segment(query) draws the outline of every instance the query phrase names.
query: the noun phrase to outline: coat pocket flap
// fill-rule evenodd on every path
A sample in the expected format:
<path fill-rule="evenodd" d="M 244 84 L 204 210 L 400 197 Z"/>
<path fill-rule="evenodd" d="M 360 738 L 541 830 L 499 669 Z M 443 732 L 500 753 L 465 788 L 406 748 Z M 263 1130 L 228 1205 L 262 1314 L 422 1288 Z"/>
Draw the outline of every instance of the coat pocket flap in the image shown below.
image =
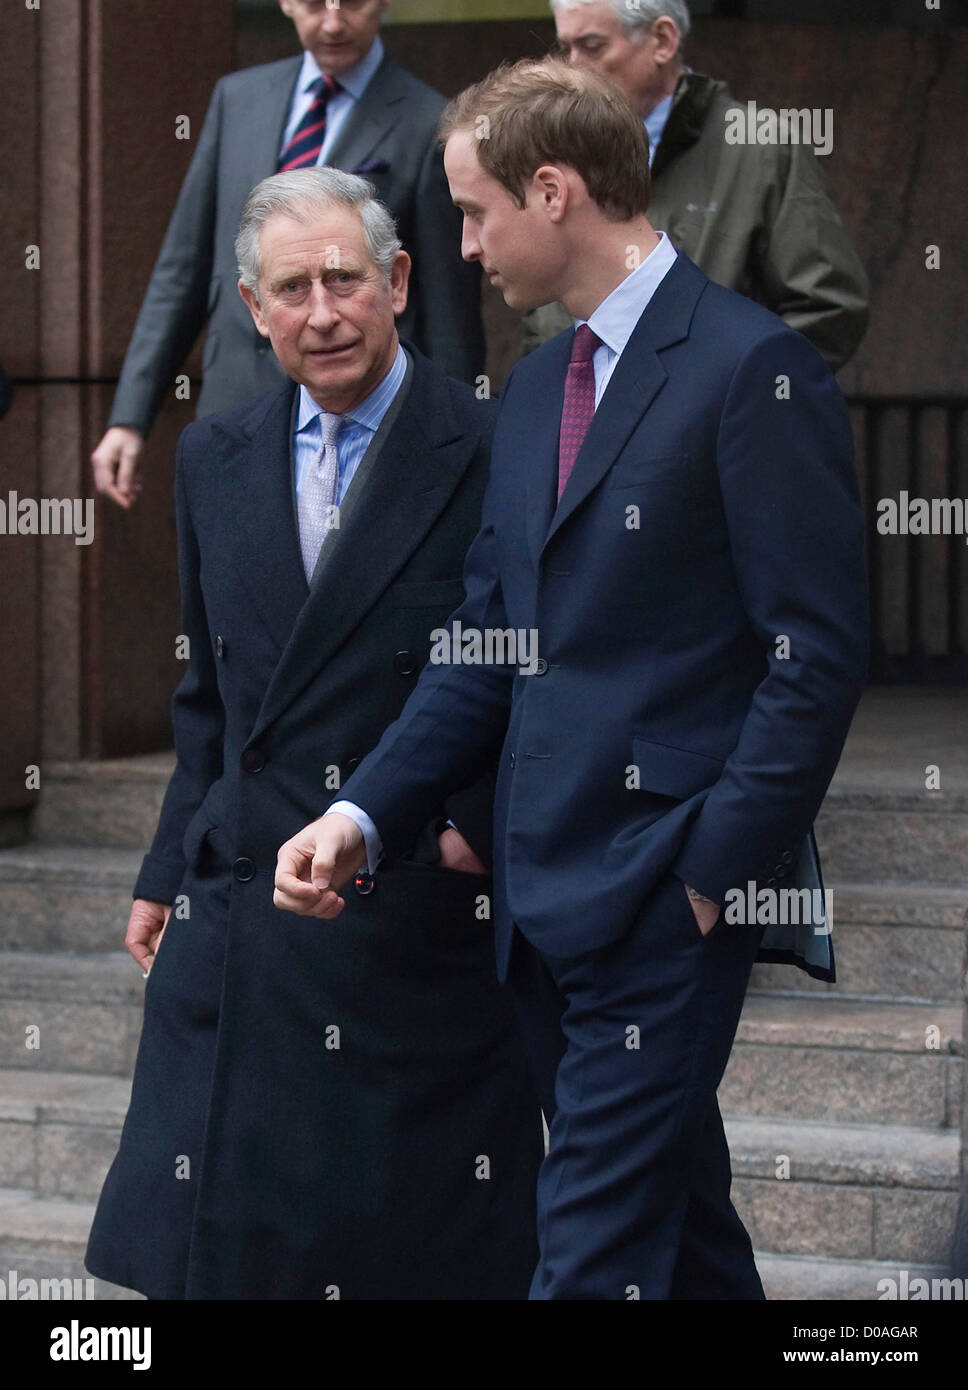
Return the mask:
<path fill-rule="evenodd" d="M 200 861 L 204 845 L 211 832 L 218 828 L 211 822 L 210 815 L 203 806 L 201 813 L 197 813 L 189 823 L 183 838 L 182 847 L 186 862 L 189 866 L 196 867 Z"/>
<path fill-rule="evenodd" d="M 637 736 L 633 736 L 633 759 L 639 770 L 639 785 L 643 789 L 678 798 L 685 799 L 714 784 L 720 777 L 725 761 L 717 757 L 656 742 Z"/>

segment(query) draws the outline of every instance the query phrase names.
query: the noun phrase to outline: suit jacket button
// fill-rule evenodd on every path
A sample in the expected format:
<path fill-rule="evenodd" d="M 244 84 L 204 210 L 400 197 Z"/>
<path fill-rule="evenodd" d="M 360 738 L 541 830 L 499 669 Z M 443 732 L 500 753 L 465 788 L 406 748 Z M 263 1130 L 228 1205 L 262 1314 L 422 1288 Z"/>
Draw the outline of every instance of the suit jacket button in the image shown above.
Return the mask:
<path fill-rule="evenodd" d="M 247 857 L 240 857 L 233 863 L 233 874 L 236 880 L 240 882 L 246 882 L 250 881 L 255 877 L 256 871 L 256 867 L 252 859 Z"/>
<path fill-rule="evenodd" d="M 416 670 L 416 661 L 411 651 L 398 651 L 394 656 L 393 662 L 396 673 L 402 676 L 411 676 Z"/>
<path fill-rule="evenodd" d="M 781 855 L 781 859 L 784 864 L 788 865 L 792 864 L 794 857 L 793 852 L 788 850 Z"/>
<path fill-rule="evenodd" d="M 266 763 L 265 755 L 260 748 L 252 747 L 244 750 L 241 756 L 241 765 L 244 771 L 251 773 L 257 773 L 262 771 Z"/>
<path fill-rule="evenodd" d="M 365 897 L 374 891 L 376 885 L 373 876 L 367 872 L 361 871 L 355 876 L 354 885 L 358 894 Z"/>
<path fill-rule="evenodd" d="M 512 751 L 509 756 L 509 764 L 512 769 L 514 769 L 516 764 L 516 754 Z"/>
<path fill-rule="evenodd" d="M 217 635 L 215 641 L 215 649 L 218 659 L 224 659 L 225 653 L 225 643 L 221 635 Z"/>
<path fill-rule="evenodd" d="M 351 774 L 359 764 L 361 760 L 361 758 L 357 756 L 351 758 L 346 762 L 344 771 L 347 775 Z"/>
<path fill-rule="evenodd" d="M 539 657 L 534 664 L 534 674 L 538 676 L 542 676 L 548 672 L 549 665 L 546 659 Z"/>

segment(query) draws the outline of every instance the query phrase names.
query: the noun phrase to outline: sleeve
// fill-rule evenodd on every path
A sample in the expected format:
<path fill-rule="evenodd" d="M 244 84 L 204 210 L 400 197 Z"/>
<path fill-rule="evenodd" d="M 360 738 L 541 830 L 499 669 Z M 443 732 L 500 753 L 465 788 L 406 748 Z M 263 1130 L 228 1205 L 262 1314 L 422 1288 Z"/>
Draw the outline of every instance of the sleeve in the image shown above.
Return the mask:
<path fill-rule="evenodd" d="M 224 87 L 221 81 L 216 86 L 195 151 L 181 189 L 128 346 L 109 418 L 109 425 L 124 425 L 148 434 L 163 397 L 205 323 L 208 311 L 208 296 L 214 258 L 217 176 Z"/>
<path fill-rule="evenodd" d="M 728 889 L 772 876 L 777 865 L 790 862 L 810 829 L 836 767 L 866 677 L 868 653 L 867 593 L 862 514 L 853 473 L 850 423 L 840 390 L 813 347 L 797 335 L 781 330 L 755 345 L 736 368 L 724 407 L 718 443 L 719 478 L 734 570 L 747 618 L 763 649 L 765 673 L 755 692 L 737 744 L 705 800 L 673 867 L 679 877 L 716 902 L 723 902 Z"/>
<path fill-rule="evenodd" d="M 860 344 L 868 323 L 869 286 L 866 273 L 851 243 L 829 193 L 826 178 L 813 151 L 806 145 L 769 147 L 769 156 L 777 159 L 776 173 L 769 190 L 768 229 L 759 248 L 758 276 L 764 304 L 812 341 L 833 371 L 844 365 Z"/>
<path fill-rule="evenodd" d="M 366 812 L 376 827 L 387 855 L 395 859 L 409 847 L 420 828 L 446 803 L 449 796 L 488 775 L 500 750 L 507 728 L 515 666 L 452 664 L 426 665 L 402 712 L 343 787 L 341 796 Z M 492 488 L 485 495 L 482 528 L 468 551 L 464 569 L 465 599 L 445 625 L 451 629 L 458 620 L 462 630 L 507 627 L 500 583 L 493 526 L 490 516 Z"/>
<path fill-rule="evenodd" d="M 177 765 L 168 786 L 153 843 L 145 858 L 134 889 L 134 896 L 161 902 L 172 902 L 187 867 L 182 845 L 188 824 L 200 807 L 212 783 L 221 775 L 225 713 L 218 687 L 212 641 L 200 582 L 200 563 L 198 543 L 192 522 L 185 478 L 185 439 L 194 427 L 189 427 L 179 442 L 175 484 L 176 513 L 178 528 L 178 564 L 182 603 L 182 633 L 189 638 L 189 666 L 172 699 L 172 714 Z"/>

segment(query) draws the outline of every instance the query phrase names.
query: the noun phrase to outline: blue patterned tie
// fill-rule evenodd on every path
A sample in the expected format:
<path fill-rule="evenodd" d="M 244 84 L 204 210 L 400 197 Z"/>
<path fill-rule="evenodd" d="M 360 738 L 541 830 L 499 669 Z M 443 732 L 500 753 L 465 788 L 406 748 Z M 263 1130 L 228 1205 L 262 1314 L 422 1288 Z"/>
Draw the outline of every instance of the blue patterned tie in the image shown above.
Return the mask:
<path fill-rule="evenodd" d="M 345 417 L 324 412 L 319 415 L 322 439 L 320 452 L 311 469 L 307 470 L 299 492 L 298 511 L 300 545 L 307 582 L 311 583 L 322 545 L 329 530 L 338 525 L 337 512 L 339 465 L 336 440 Z"/>

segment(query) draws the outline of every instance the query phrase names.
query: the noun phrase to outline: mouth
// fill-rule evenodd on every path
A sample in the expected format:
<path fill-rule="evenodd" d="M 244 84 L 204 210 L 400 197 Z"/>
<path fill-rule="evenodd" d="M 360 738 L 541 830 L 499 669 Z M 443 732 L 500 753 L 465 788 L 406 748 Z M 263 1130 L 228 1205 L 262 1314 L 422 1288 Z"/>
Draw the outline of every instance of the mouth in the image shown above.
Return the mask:
<path fill-rule="evenodd" d="M 329 358 L 338 357 L 351 351 L 357 344 L 348 344 L 327 348 L 319 348 L 307 350 L 307 355 L 322 358 Z"/>

